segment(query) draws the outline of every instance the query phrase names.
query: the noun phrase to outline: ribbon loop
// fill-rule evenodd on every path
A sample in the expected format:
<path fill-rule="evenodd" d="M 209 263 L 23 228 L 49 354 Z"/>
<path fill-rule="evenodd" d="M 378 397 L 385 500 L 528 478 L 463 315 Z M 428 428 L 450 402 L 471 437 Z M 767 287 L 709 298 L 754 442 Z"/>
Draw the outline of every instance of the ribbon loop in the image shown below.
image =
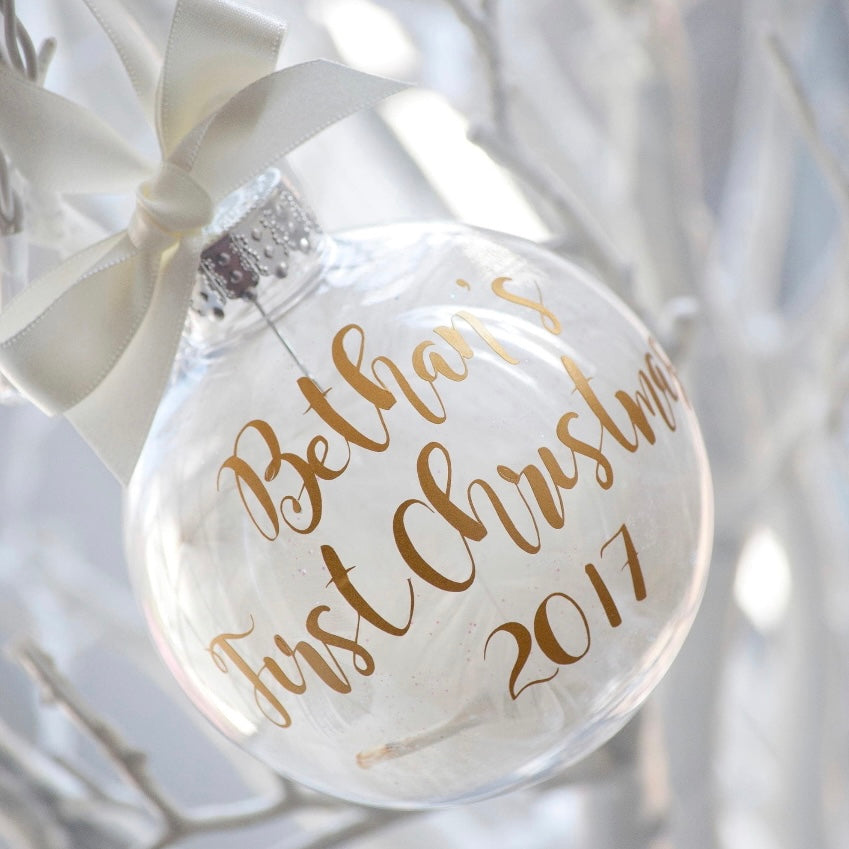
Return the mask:
<path fill-rule="evenodd" d="M 177 0 L 163 70 L 161 91 L 157 106 L 157 127 L 163 154 L 168 158 L 193 127 L 202 122 L 238 91 L 275 70 L 278 56 L 285 34 L 285 26 L 250 9 L 218 2 L 202 3 Z M 190 40 L 192 49 L 184 49 Z"/>
<path fill-rule="evenodd" d="M 128 234 L 135 247 L 140 248 L 146 245 L 160 251 L 179 239 L 183 234 L 201 229 L 211 222 L 213 211 L 213 203 L 208 193 L 188 172 L 165 160 L 160 166 L 155 176 L 141 184 L 136 193 L 136 208 L 128 227 Z"/>

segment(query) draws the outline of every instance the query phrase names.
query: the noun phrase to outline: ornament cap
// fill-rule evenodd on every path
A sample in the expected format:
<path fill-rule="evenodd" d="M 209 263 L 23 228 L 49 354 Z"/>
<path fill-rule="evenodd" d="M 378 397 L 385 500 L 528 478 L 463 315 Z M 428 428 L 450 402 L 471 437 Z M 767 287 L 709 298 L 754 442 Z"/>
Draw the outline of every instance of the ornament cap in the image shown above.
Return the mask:
<path fill-rule="evenodd" d="M 206 233 L 208 243 L 201 255 L 198 278 L 192 299 L 192 309 L 196 314 L 222 319 L 227 313 L 229 303 L 237 300 L 254 301 L 262 290 L 281 289 L 281 282 L 286 280 L 285 293 L 286 299 L 304 283 L 315 265 L 321 241 L 325 238 L 312 212 L 303 202 L 291 179 L 277 169 L 270 169 L 250 184 L 225 199 Z"/>

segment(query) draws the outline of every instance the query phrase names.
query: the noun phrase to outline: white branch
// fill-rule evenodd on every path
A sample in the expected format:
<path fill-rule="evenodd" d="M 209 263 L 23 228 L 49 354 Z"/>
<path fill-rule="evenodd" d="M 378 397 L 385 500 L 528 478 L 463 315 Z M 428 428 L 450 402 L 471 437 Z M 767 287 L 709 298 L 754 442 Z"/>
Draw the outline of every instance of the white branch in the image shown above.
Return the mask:
<path fill-rule="evenodd" d="M 32 643 L 23 643 L 15 653 L 33 678 L 41 685 L 49 699 L 56 702 L 101 748 L 109 759 L 137 791 L 162 824 L 162 830 L 149 847 L 163 847 L 190 834 L 234 828 L 255 823 L 274 816 L 292 808 L 292 801 L 285 796 L 281 785 L 281 793 L 272 798 L 236 804 L 212 814 L 182 813 L 149 772 L 145 753 L 128 745 L 119 734 L 87 705 L 72 686 L 56 668 L 51 658 Z"/>
<path fill-rule="evenodd" d="M 0 0 L 0 14 L 3 20 L 3 36 L 0 40 L 0 63 L 8 66 L 31 81 L 42 84 L 55 51 L 56 43 L 54 39 L 46 39 L 37 52 L 29 34 L 16 15 L 15 0 Z M 23 226 L 23 205 L 20 197 L 14 191 L 11 184 L 11 167 L 0 149 L 0 236 L 20 232 Z"/>
<path fill-rule="evenodd" d="M 54 662 L 46 653 L 30 642 L 24 642 L 15 649 L 15 655 L 33 678 L 42 688 L 46 698 L 61 707 L 78 726 L 99 745 L 109 759 L 163 821 L 169 825 L 177 824 L 181 819 L 178 810 L 148 772 L 146 754 L 129 746 L 115 729 L 108 724 L 86 705 L 73 687 L 56 668 Z"/>
<path fill-rule="evenodd" d="M 66 678 L 57 670 L 52 659 L 34 644 L 26 641 L 16 649 L 15 655 L 44 690 L 46 697 L 60 706 L 86 734 L 95 741 L 128 782 L 140 795 L 161 826 L 157 834 L 142 845 L 144 849 L 163 849 L 189 836 L 241 828 L 286 814 L 322 811 L 344 816 L 344 822 L 336 824 L 305 845 L 302 849 L 328 849 L 356 836 L 371 832 L 407 814 L 391 811 L 379 812 L 303 790 L 292 782 L 280 778 L 277 792 L 266 798 L 258 797 L 206 809 L 181 810 L 149 772 L 145 753 L 130 746 L 119 733 L 89 707 Z M 85 787 L 90 783 L 70 769 L 71 774 Z M 99 792 L 93 795 L 117 805 L 107 794 Z"/>
<path fill-rule="evenodd" d="M 0 720 L 0 836 L 12 837 L 14 846 L 38 849 L 67 849 L 79 845 L 78 836 L 85 834 L 87 849 L 115 849 L 127 846 L 139 829 L 149 825 L 149 818 L 136 807 L 112 798 L 78 770 L 44 754 L 31 742 L 20 737 Z"/>
<path fill-rule="evenodd" d="M 469 134 L 470 141 L 478 145 L 552 207 L 567 229 L 577 233 L 589 259 L 603 276 L 633 307 L 638 308 L 631 271 L 621 258 L 617 250 L 580 199 L 553 174 L 539 164 L 538 160 L 529 153 L 519 141 L 510 112 L 509 90 L 504 69 L 504 59 L 498 34 L 497 0 L 485 0 L 478 10 L 467 0 L 447 0 L 460 21 L 465 25 L 474 39 L 486 67 L 491 114 L 488 123 L 472 128 Z"/>
<path fill-rule="evenodd" d="M 849 180 L 839 161 L 824 140 L 816 115 L 786 46 L 775 32 L 767 35 L 766 42 L 768 54 L 777 73 L 781 86 L 781 92 L 794 115 L 814 157 L 830 189 L 839 208 L 844 228 L 849 232 Z"/>
<path fill-rule="evenodd" d="M 417 816 L 417 814 L 390 810 L 371 810 L 366 818 L 338 829 L 334 832 L 322 835 L 302 845 L 299 849 L 331 849 L 345 845 L 357 838 L 376 831 L 395 821 L 399 820 L 404 817 Z"/>

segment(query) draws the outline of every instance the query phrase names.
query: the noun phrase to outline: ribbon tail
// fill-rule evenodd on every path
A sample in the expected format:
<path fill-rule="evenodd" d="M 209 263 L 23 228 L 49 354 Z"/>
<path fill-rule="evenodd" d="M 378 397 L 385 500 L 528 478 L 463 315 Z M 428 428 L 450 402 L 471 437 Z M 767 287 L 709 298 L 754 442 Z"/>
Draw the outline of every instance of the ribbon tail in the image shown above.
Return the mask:
<path fill-rule="evenodd" d="M 138 253 L 124 233 L 109 238 L 74 256 L 61 266 L 28 286 L 0 312 L 0 370 L 30 400 L 50 415 L 61 413 L 78 402 L 100 381 L 140 321 L 153 284 L 150 272 L 144 274 Z"/>
<path fill-rule="evenodd" d="M 191 239 L 185 239 L 165 264 L 144 318 L 135 335 L 113 368 L 93 392 L 66 413 L 66 417 L 109 469 L 124 485 L 128 484 L 142 449 L 173 367 L 196 276 L 199 259 L 199 246 Z"/>

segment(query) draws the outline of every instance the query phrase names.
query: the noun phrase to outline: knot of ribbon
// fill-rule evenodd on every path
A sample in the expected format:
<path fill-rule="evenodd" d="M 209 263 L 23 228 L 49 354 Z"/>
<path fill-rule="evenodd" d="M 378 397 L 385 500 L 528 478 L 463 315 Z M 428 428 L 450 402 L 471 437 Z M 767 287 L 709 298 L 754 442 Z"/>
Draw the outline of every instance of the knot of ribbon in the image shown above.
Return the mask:
<path fill-rule="evenodd" d="M 210 222 L 216 204 L 240 186 L 247 184 L 321 129 L 404 88 L 402 84 L 320 60 L 274 71 L 285 31 L 283 24 L 221 0 L 178 0 L 161 69 L 119 0 L 84 0 L 115 45 L 144 108 L 155 127 L 163 159 L 158 165 L 145 160 L 106 124 L 83 107 L 43 89 L 0 66 L 0 143 L 33 186 L 56 192 L 109 192 L 136 188 L 136 206 L 126 230 L 80 252 L 34 282 L 0 312 L 0 371 L 47 414 L 64 414 L 116 476 L 126 484 L 133 471 L 173 365 L 203 247 L 201 231 Z"/>
<path fill-rule="evenodd" d="M 140 185 L 136 192 L 136 207 L 127 229 L 129 239 L 137 249 L 142 249 L 144 245 L 161 245 L 160 249 L 168 247 L 178 241 L 185 234 L 198 231 L 211 222 L 214 208 L 212 200 L 206 190 L 186 171 L 168 161 L 163 161 L 154 176 Z"/>

